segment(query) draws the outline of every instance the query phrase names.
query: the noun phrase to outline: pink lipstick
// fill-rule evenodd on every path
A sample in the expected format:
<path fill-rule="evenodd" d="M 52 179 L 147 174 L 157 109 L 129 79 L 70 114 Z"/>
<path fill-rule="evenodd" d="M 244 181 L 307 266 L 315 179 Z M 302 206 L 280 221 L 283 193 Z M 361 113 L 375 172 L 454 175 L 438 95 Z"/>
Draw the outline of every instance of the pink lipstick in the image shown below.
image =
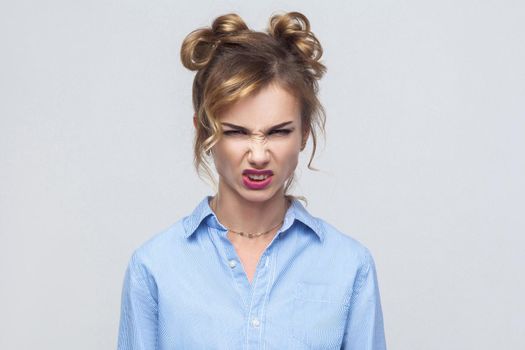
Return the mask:
<path fill-rule="evenodd" d="M 244 185 L 250 189 L 256 190 L 263 189 L 269 185 L 272 181 L 273 173 L 271 170 L 265 170 L 259 171 L 261 170 L 246 169 L 248 170 L 243 171 L 243 181 Z M 251 179 L 249 175 L 253 175 Z"/>

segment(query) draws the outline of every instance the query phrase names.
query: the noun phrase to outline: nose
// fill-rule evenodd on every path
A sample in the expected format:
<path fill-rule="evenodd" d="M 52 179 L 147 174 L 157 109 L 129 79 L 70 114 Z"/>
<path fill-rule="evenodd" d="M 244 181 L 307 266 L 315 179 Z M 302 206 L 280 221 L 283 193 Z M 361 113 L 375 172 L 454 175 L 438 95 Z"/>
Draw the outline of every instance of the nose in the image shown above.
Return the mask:
<path fill-rule="evenodd" d="M 254 134 L 250 139 L 250 144 L 248 154 L 248 162 L 255 168 L 263 168 L 269 163 L 270 159 L 270 155 L 268 149 L 268 143 L 266 137 L 263 135 L 258 134 Z"/>

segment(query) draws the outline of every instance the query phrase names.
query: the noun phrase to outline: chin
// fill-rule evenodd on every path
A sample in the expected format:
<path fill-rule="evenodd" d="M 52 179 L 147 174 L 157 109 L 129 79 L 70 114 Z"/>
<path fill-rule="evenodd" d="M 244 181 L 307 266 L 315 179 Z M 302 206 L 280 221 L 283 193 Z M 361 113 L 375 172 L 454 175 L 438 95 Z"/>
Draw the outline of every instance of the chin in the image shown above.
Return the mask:
<path fill-rule="evenodd" d="M 250 191 L 247 193 L 241 194 L 241 195 L 245 200 L 253 202 L 263 202 L 268 200 L 272 198 L 274 194 L 269 192 L 271 191 Z"/>
<path fill-rule="evenodd" d="M 244 199 L 253 202 L 264 202 L 272 199 L 279 195 L 279 191 L 274 191 L 276 190 L 269 188 L 271 189 L 259 190 L 250 190 L 244 189 L 243 193 L 241 193 Z"/>

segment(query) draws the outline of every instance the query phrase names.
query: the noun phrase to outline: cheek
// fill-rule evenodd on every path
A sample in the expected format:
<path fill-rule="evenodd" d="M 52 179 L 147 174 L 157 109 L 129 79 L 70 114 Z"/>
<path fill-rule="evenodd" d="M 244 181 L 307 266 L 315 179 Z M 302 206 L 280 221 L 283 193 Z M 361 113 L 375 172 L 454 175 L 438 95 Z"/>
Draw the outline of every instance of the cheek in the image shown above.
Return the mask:
<path fill-rule="evenodd" d="M 280 148 L 281 150 L 278 155 L 279 161 L 284 168 L 293 171 L 297 166 L 300 153 L 300 146 L 296 142 L 292 142 L 287 145 Z"/>
<path fill-rule="evenodd" d="M 214 146 L 213 159 L 218 173 L 221 174 L 227 173 L 230 168 L 238 163 L 241 156 L 239 151 L 239 147 L 234 147 L 236 146 L 225 142 L 221 142 Z"/>

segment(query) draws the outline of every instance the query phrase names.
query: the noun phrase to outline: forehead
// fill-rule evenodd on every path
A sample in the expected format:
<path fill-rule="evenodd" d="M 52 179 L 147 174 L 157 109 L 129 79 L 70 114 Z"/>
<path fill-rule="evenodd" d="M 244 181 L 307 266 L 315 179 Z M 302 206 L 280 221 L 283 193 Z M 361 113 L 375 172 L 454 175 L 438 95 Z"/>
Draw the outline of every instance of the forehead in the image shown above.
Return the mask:
<path fill-rule="evenodd" d="M 256 93 L 240 100 L 222 112 L 219 117 L 220 122 L 226 122 L 254 129 L 264 128 L 287 121 L 294 121 L 294 124 L 300 123 L 300 105 L 297 98 L 279 85 L 275 83 L 271 83 Z"/>

